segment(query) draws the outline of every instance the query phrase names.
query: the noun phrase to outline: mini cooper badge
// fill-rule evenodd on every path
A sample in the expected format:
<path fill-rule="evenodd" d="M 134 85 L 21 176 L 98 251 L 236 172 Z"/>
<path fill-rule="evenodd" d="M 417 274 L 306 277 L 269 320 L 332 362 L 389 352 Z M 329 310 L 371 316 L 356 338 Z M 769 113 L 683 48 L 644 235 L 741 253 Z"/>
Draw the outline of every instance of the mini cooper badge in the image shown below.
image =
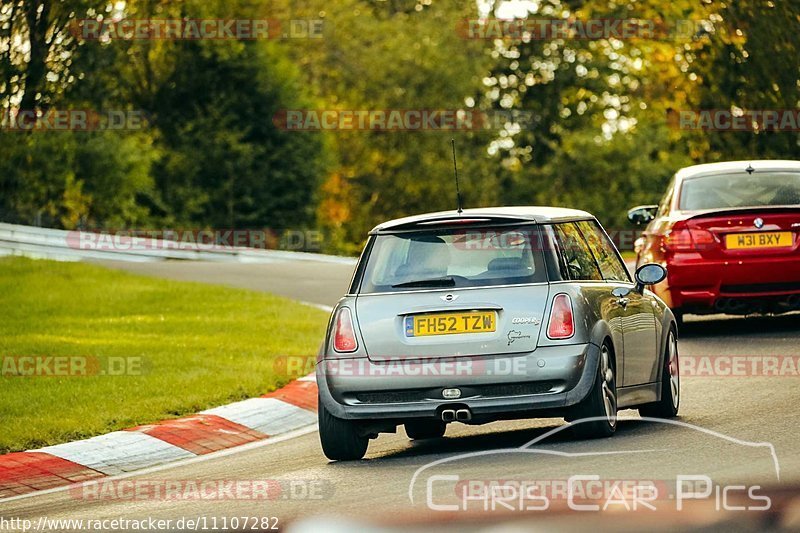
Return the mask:
<path fill-rule="evenodd" d="M 512 317 L 511 323 L 515 325 L 530 324 L 537 325 L 537 326 L 541 324 L 541 320 L 537 317 L 528 316 L 530 317 Z"/>
<path fill-rule="evenodd" d="M 759 229 L 760 229 L 764 226 L 764 222 L 762 218 L 756 218 L 754 221 L 754 226 Z"/>
<path fill-rule="evenodd" d="M 440 297 L 443 301 L 447 302 L 451 302 L 456 300 L 456 299 L 460 296 L 452 294 L 448 294 Z"/>

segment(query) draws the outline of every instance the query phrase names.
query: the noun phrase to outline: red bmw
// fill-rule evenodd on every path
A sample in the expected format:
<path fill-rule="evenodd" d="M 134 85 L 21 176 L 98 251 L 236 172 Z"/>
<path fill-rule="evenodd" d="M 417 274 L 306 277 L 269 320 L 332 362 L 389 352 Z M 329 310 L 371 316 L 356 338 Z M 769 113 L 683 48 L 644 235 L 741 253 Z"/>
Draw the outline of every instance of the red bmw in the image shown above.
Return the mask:
<path fill-rule="evenodd" d="M 658 263 L 667 268 L 668 278 L 654 290 L 672 309 L 678 320 L 684 314 L 724 313 L 728 314 L 783 313 L 800 309 L 800 161 L 766 160 L 706 164 L 684 168 L 677 172 L 659 205 L 635 207 L 628 212 L 629 221 L 647 225 L 643 235 L 636 243 L 637 266 L 647 263 Z"/>

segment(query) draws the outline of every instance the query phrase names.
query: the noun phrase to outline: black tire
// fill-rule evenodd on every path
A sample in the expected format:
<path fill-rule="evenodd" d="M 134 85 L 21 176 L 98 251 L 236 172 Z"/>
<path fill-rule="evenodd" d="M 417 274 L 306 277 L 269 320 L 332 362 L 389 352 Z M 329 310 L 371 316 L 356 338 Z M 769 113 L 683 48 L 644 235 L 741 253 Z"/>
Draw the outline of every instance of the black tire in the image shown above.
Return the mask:
<path fill-rule="evenodd" d="M 588 395 L 579 405 L 572 417 L 576 422 L 573 428 L 576 435 L 582 438 L 606 438 L 611 436 L 615 433 L 617 425 L 617 394 L 614 361 L 610 346 L 606 342 L 602 347 L 594 386 Z M 597 418 L 596 420 L 581 422 L 581 418 Z"/>
<path fill-rule="evenodd" d="M 319 435 L 324 454 L 330 459 L 339 461 L 356 460 L 363 458 L 367 450 L 369 437 L 360 435 L 358 426 L 355 422 L 334 417 L 326 408 L 321 398 L 318 403 Z"/>
<path fill-rule="evenodd" d="M 681 328 L 683 326 L 684 322 L 684 314 L 682 310 L 678 309 L 672 309 L 673 314 L 675 318 L 677 328 Z"/>
<path fill-rule="evenodd" d="M 661 399 L 657 402 L 644 405 L 638 409 L 641 416 L 657 418 L 673 418 L 677 416 L 680 404 L 680 369 L 677 345 L 677 338 L 674 330 L 670 329 L 663 359 L 662 372 Z"/>
<path fill-rule="evenodd" d="M 408 437 L 413 440 L 440 438 L 445 434 L 446 428 L 446 423 L 438 420 L 420 420 L 418 421 L 410 421 L 405 423 L 405 430 Z"/>

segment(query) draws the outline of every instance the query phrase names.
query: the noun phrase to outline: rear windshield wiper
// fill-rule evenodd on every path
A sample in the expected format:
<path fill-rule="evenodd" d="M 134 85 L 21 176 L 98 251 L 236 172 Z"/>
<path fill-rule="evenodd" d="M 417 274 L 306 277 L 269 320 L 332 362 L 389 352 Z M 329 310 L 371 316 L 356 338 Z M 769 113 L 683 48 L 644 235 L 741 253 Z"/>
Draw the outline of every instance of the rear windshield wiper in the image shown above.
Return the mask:
<path fill-rule="evenodd" d="M 417 280 L 392 285 L 392 288 L 417 287 L 451 287 L 455 286 L 455 280 L 451 277 L 439 277 L 441 278 L 436 278 Z"/>

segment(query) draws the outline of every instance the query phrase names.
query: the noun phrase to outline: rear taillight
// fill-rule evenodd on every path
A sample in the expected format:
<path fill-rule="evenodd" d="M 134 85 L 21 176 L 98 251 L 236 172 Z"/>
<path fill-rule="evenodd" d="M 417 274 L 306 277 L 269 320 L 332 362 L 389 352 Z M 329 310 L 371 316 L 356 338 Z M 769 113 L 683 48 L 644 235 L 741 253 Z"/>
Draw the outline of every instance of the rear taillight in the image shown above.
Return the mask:
<path fill-rule="evenodd" d="M 552 305 L 547 335 L 551 339 L 565 339 L 573 336 L 574 332 L 574 318 L 572 305 L 570 297 L 566 294 L 561 293 L 555 296 Z"/>
<path fill-rule="evenodd" d="M 356 338 L 350 309 L 346 307 L 341 307 L 337 313 L 335 323 L 333 347 L 336 352 L 352 352 L 356 350 L 358 346 Z"/>
<path fill-rule="evenodd" d="M 713 234 L 707 230 L 694 228 L 690 229 L 682 228 L 674 228 L 666 233 L 663 239 L 663 245 L 666 250 L 675 252 L 707 250 L 716 246 L 716 240 Z"/>

